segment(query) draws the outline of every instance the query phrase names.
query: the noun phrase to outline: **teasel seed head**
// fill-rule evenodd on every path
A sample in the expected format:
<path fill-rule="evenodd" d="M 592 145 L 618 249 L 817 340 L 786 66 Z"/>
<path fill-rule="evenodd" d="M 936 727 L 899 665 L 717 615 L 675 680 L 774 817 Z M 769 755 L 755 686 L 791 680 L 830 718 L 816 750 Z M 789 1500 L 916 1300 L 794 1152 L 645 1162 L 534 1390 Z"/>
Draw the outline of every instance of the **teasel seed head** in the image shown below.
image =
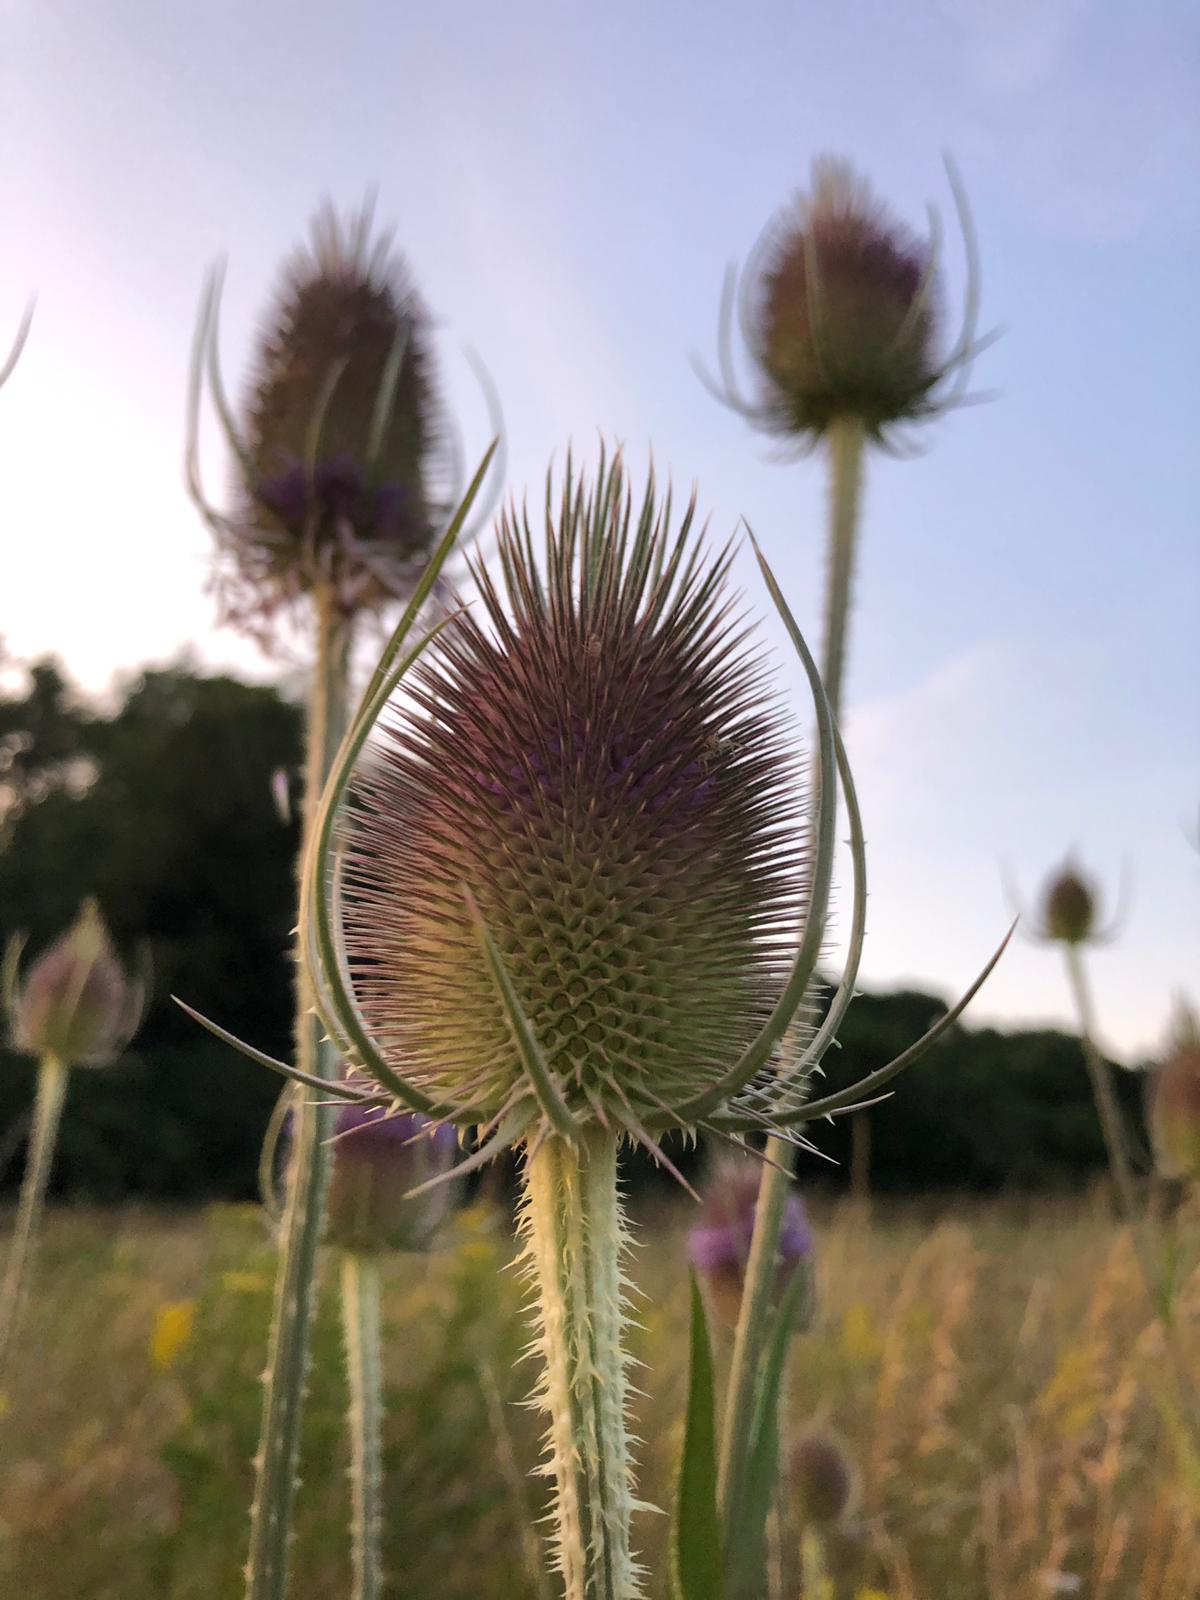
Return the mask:
<path fill-rule="evenodd" d="M 819 1529 L 832 1529 L 843 1519 L 854 1497 L 854 1475 L 848 1455 L 841 1442 L 830 1433 L 822 1430 L 813 1430 L 804 1434 L 793 1447 L 790 1458 L 791 1480 L 799 1505 L 800 1514 L 804 1522 Z"/>
<path fill-rule="evenodd" d="M 17 976 L 19 946 L 11 944 L 6 965 L 6 991 L 12 1041 L 16 1049 L 37 1057 L 52 1056 L 68 1066 L 103 1066 L 122 1053 L 140 1022 L 145 1002 L 145 981 L 127 975 L 118 960 L 96 902 L 86 900 L 74 924 L 32 963 L 22 983 Z"/>
<path fill-rule="evenodd" d="M 1053 877 L 1044 885 L 1040 910 L 1040 936 L 1048 941 L 1077 945 L 1088 942 L 1097 931 L 1097 894 L 1095 885 L 1072 860 L 1068 859 Z"/>
<path fill-rule="evenodd" d="M 440 1182 L 418 1194 L 411 1191 L 451 1171 L 456 1157 L 457 1137 L 448 1125 L 436 1126 L 417 1114 L 389 1113 L 347 1103 L 339 1111 L 335 1125 L 332 1168 L 327 1207 L 327 1236 L 330 1242 L 349 1250 L 423 1252 L 429 1249 L 453 1206 L 453 1183 Z"/>
<path fill-rule="evenodd" d="M 1153 1076 L 1149 1094 L 1149 1122 L 1156 1166 L 1164 1178 L 1200 1180 L 1200 1027 L 1194 1014 L 1185 1007 L 1176 1026 L 1175 1037 L 1166 1057 Z"/>
<path fill-rule="evenodd" d="M 559 504 L 548 508 L 541 560 L 528 522 L 511 510 L 498 525 L 502 587 L 475 563 L 479 602 L 456 616 L 425 655 L 357 779 L 345 851 L 342 914 L 348 966 L 361 1015 L 383 1058 L 455 1120 L 490 1122 L 531 1096 L 527 1064 L 496 983 L 494 962 L 503 969 L 545 1061 L 542 1091 L 572 1119 L 629 1130 L 717 1084 L 770 1016 L 790 966 L 810 880 L 800 819 L 806 795 L 789 722 L 769 690 L 762 655 L 726 586 L 732 549 L 709 556 L 694 535 L 692 505 L 676 530 L 651 481 L 640 513 L 634 513 L 619 457 L 589 486 L 568 467 Z"/>
<path fill-rule="evenodd" d="M 921 416 L 937 373 L 935 349 L 940 289 L 935 277 L 920 300 L 930 264 L 930 249 L 892 220 L 861 178 L 843 161 L 824 157 L 815 163 L 811 191 L 777 219 L 761 247 L 754 293 L 754 352 L 765 380 L 767 404 L 775 411 L 782 432 L 819 435 L 838 416 L 858 416 L 875 435 L 890 423 Z"/>
<path fill-rule="evenodd" d="M 863 177 L 844 159 L 823 155 L 814 160 L 811 185 L 767 225 L 739 281 L 735 269 L 727 280 L 719 327 L 720 383 L 699 372 L 708 389 L 760 430 L 785 440 L 792 451 L 806 453 L 840 420 L 859 422 L 868 438 L 895 448 L 899 432 L 961 403 L 974 356 L 995 336 L 977 337 L 978 263 L 974 234 L 962 186 L 952 165 L 946 162 L 967 254 L 967 280 L 960 336 L 948 347 L 943 335 L 945 297 L 940 267 L 940 221 L 931 207 L 928 237 L 920 238 L 890 214 Z M 735 300 L 739 306 L 742 337 L 755 371 L 756 397 L 743 398 L 731 349 Z"/>
<path fill-rule="evenodd" d="M 717 1164 L 703 1190 L 700 1218 L 688 1233 L 688 1255 L 706 1289 L 711 1310 L 730 1327 L 737 1326 L 747 1263 L 754 1232 L 761 1175 L 759 1164 L 751 1157 L 726 1159 Z M 776 1256 L 775 1303 L 781 1300 L 798 1269 L 807 1271 L 814 1242 L 801 1196 L 793 1190 L 787 1196 Z M 808 1317 L 797 1317 L 798 1326 Z"/>
<path fill-rule="evenodd" d="M 212 514 L 195 479 L 191 490 L 218 534 L 217 587 L 227 619 L 268 640 L 279 621 L 319 590 L 346 619 L 411 594 L 444 516 L 452 446 L 434 382 L 429 318 L 386 234 L 372 239 L 370 207 L 343 222 L 328 204 L 313 220 L 310 241 L 287 260 L 259 337 L 240 427 L 226 424 L 241 467 L 231 513 Z M 215 346 L 216 288 L 201 319 L 200 344 L 212 339 L 206 355 L 214 393 L 220 395 Z"/>

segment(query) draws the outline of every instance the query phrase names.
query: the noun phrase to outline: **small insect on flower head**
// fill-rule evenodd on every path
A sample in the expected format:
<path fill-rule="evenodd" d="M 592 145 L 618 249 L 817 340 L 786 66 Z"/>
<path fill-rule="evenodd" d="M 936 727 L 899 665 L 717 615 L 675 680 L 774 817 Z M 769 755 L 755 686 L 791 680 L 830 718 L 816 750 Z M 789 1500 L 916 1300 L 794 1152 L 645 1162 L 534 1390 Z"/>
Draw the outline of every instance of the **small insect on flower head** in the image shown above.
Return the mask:
<path fill-rule="evenodd" d="M 201 324 L 196 367 L 207 353 L 210 379 L 242 472 L 235 505 L 228 515 L 214 513 L 203 500 L 192 448 L 189 461 L 190 487 L 218 537 L 218 587 L 228 619 L 262 636 L 298 603 L 319 592 L 347 619 L 409 594 L 425 562 L 442 512 L 439 484 L 449 465 L 448 438 L 434 386 L 428 317 L 387 235 L 371 240 L 369 208 L 343 224 L 329 205 L 313 220 L 311 242 L 288 260 L 258 343 L 253 378 L 239 431 L 225 412 L 215 351 L 216 291 L 211 292 Z M 199 370 L 193 373 L 193 411 L 198 404 Z"/>
<path fill-rule="evenodd" d="M 452 1127 L 431 1125 L 427 1118 L 407 1113 L 388 1114 L 348 1103 L 339 1110 L 335 1125 L 332 1169 L 327 1208 L 327 1236 L 331 1243 L 356 1251 L 396 1250 L 421 1253 L 430 1247 L 453 1202 L 452 1184 L 438 1183 L 420 1193 L 411 1192 L 453 1168 L 458 1140 Z"/>
<path fill-rule="evenodd" d="M 1166 1178 L 1200 1180 L 1200 1028 L 1193 1013 L 1184 1009 L 1176 1029 L 1176 1036 L 1162 1064 L 1153 1075 L 1149 1095 L 1149 1123 L 1157 1169 Z"/>
<path fill-rule="evenodd" d="M 701 1216 L 688 1235 L 688 1256 L 707 1290 L 709 1301 L 717 1315 L 729 1326 L 737 1325 L 747 1264 L 754 1231 L 761 1173 L 758 1163 L 749 1157 L 720 1161 L 703 1189 Z M 800 1195 L 793 1190 L 788 1196 L 778 1242 L 774 1293 L 776 1302 L 782 1299 L 796 1271 L 809 1261 L 814 1240 Z"/>
<path fill-rule="evenodd" d="M 65 1065 L 106 1066 L 123 1051 L 140 1021 L 144 1002 L 144 983 L 126 975 L 119 962 L 95 901 L 86 900 L 75 923 L 33 962 L 22 984 L 16 979 L 17 946 L 9 947 L 8 1003 L 13 1042 L 16 1049 L 38 1057 L 53 1056 Z"/>
<path fill-rule="evenodd" d="M 960 337 L 949 351 L 943 342 L 944 295 L 939 266 L 940 235 L 936 213 L 931 210 L 929 237 L 920 238 L 891 216 L 864 179 L 843 159 L 823 155 L 814 162 L 810 188 L 773 219 L 762 235 L 737 288 L 733 277 L 727 285 L 720 330 L 722 388 L 704 380 L 724 400 L 762 430 L 785 438 L 802 452 L 812 447 L 841 418 L 857 419 L 869 437 L 884 441 L 895 428 L 936 415 L 960 400 L 971 358 L 988 340 L 976 340 L 977 264 L 966 202 L 952 168 L 951 177 L 968 253 L 967 303 Z M 740 300 L 742 334 L 757 373 L 758 397 L 748 402 L 739 395 L 730 345 L 734 297 Z"/>

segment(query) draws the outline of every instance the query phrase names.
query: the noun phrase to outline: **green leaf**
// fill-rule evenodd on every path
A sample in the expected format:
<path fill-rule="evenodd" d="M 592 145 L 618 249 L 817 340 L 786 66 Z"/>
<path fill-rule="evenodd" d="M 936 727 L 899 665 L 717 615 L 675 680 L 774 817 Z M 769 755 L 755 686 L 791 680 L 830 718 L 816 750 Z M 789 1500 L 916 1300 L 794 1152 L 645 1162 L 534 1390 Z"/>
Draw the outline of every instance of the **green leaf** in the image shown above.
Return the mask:
<path fill-rule="evenodd" d="M 795 1272 L 778 1309 L 768 1338 L 765 1362 L 756 1400 L 745 1478 L 732 1509 L 730 1526 L 726 1531 L 726 1576 L 729 1594 L 737 1600 L 755 1600 L 765 1592 L 764 1571 L 766 1524 L 778 1471 L 780 1393 L 788 1348 L 800 1306 L 808 1291 L 808 1275 L 803 1266 Z"/>
<path fill-rule="evenodd" d="M 672 1600 L 723 1600 L 721 1546 L 717 1507 L 717 1457 L 713 1366 L 706 1314 L 694 1272 L 691 1279 L 691 1319 L 689 1387 L 684 1443 L 679 1476 L 671 1568 Z"/>

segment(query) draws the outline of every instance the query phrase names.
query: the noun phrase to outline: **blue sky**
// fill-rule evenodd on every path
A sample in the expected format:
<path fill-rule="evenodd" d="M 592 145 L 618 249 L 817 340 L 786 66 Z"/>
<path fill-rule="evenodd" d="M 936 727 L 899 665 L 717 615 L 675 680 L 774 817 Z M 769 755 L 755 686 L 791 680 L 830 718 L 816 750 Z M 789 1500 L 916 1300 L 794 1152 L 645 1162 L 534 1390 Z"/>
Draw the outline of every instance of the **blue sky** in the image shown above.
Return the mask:
<path fill-rule="evenodd" d="M 984 318 L 1006 329 L 976 374 L 999 398 L 928 427 L 921 460 L 871 462 L 851 640 L 847 731 L 867 817 L 872 886 L 866 981 L 964 987 L 1006 924 L 998 863 L 1008 861 L 1027 890 L 1072 845 L 1114 887 L 1122 856 L 1130 861 L 1134 900 L 1120 942 L 1093 962 L 1106 1040 L 1126 1057 L 1154 1047 L 1176 990 L 1200 999 L 1200 855 L 1187 843 L 1200 807 L 1196 253 L 1200 237 L 1200 22 L 1190 4 L 945 0 L 938 4 L 558 5 L 211 4 L 0 0 L 0 329 L 15 325 L 30 287 L 41 294 L 31 345 L 0 402 L 1 631 L 18 655 L 54 650 L 90 688 L 191 645 L 203 661 L 262 675 L 276 669 L 213 622 L 207 536 L 184 496 L 180 468 L 187 354 L 204 267 L 226 254 L 225 366 L 233 383 L 276 266 L 324 195 L 353 207 L 370 186 L 439 321 L 445 387 L 472 452 L 484 445 L 488 420 L 461 348 L 476 345 L 500 387 L 510 439 L 510 487 L 539 486 L 552 453 L 622 439 L 636 476 L 652 451 L 682 489 L 696 480 L 717 532 L 748 518 L 814 639 L 823 584 L 824 484 L 819 461 L 776 465 L 765 443 L 709 399 L 688 369 L 689 352 L 711 357 L 721 276 L 827 150 L 851 157 L 901 215 L 918 224 L 930 199 L 949 209 L 940 152 L 952 150 L 967 181 L 984 257 Z M 1015 947 L 972 1012 L 978 1020 L 1067 1019 L 1066 990 L 1052 951 Z M 947 276 L 952 300 L 962 281 L 951 229 Z M 215 437 L 205 454 L 215 489 L 225 469 Z M 739 572 L 756 604 L 766 604 L 748 559 Z"/>

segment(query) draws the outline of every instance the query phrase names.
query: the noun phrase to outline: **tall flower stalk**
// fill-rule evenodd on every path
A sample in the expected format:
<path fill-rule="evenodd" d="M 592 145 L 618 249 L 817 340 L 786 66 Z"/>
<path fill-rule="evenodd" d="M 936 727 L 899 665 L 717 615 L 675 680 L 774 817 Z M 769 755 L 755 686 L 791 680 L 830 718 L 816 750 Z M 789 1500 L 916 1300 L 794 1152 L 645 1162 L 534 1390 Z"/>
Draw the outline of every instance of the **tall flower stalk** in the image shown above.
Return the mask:
<path fill-rule="evenodd" d="M 31 1272 L 71 1067 L 107 1066 L 123 1052 L 140 1023 L 146 997 L 146 980 L 128 977 L 118 962 L 98 907 L 88 900 L 73 925 L 33 963 L 22 983 L 19 976 L 20 940 L 11 942 L 5 960 L 4 991 L 13 1048 L 39 1060 L 31 1136 L 13 1235 L 0 1286 L 0 1371 L 16 1338 L 28 1295 Z"/>
<path fill-rule="evenodd" d="M 383 1389 L 381 1264 L 388 1253 L 426 1251 L 449 1208 L 452 1193 L 444 1183 L 415 1197 L 406 1192 L 450 1171 L 458 1144 L 451 1128 L 430 1126 L 425 1118 L 409 1115 L 391 1117 L 347 1103 L 338 1110 L 332 1141 L 332 1168 L 327 1209 L 327 1240 L 338 1256 L 344 1346 L 349 1397 L 348 1432 L 350 1445 L 352 1600 L 377 1600 L 383 1588 L 382 1543 L 384 1520 L 382 1433 L 384 1414 Z"/>
<path fill-rule="evenodd" d="M 479 599 L 412 643 L 413 605 L 391 639 L 336 760 L 309 846 L 300 927 L 318 1011 L 340 1051 L 376 1086 L 320 1085 L 345 1100 L 423 1113 L 475 1138 L 464 1171 L 515 1145 L 522 1152 L 522 1219 L 555 1497 L 556 1561 L 569 1600 L 634 1600 L 644 1592 L 631 1534 L 636 1498 L 626 1412 L 625 1237 L 617 1175 L 621 1145 L 638 1142 L 669 1166 L 662 1136 L 708 1129 L 739 1142 L 764 1127 L 798 1143 L 803 1122 L 842 1107 L 897 1072 L 952 1021 L 851 1090 L 806 1103 L 808 1081 L 837 1025 L 821 1026 L 800 1056 L 780 1054 L 812 979 L 826 923 L 840 773 L 855 821 L 855 866 L 862 858 L 850 776 L 815 665 L 765 561 L 759 567 L 807 674 L 817 711 L 816 781 L 807 807 L 794 748 L 745 618 L 727 589 L 731 547 L 710 555 L 696 538 L 691 505 L 678 526 L 651 486 L 635 511 L 618 459 L 590 487 L 569 469 L 558 504 L 548 492 L 544 535 L 513 513 L 498 524 L 499 579 L 472 563 Z M 295 1070 L 208 1026 L 264 1064 L 295 1078 Z M 453 524 L 425 576 L 430 583 L 457 535 Z M 344 841 L 334 826 L 353 788 Z"/>
<path fill-rule="evenodd" d="M 962 329 L 951 349 L 939 352 L 942 299 L 939 273 L 940 223 L 931 208 L 929 237 L 922 242 L 894 221 L 848 164 L 826 157 L 815 162 L 811 190 L 769 224 L 738 287 L 736 273 L 727 276 L 719 329 L 720 384 L 700 375 L 721 401 L 800 456 L 822 445 L 829 455 L 830 507 L 822 676 L 835 722 L 841 713 L 865 452 L 868 444 L 904 454 L 910 429 L 961 401 L 972 359 L 985 342 L 976 336 L 979 279 L 973 232 L 958 179 L 950 174 L 966 247 L 969 270 Z M 775 1138 L 768 1145 L 726 1400 L 720 1472 L 721 1507 L 726 1526 L 738 1518 L 758 1392 L 793 1152 Z M 740 306 L 742 333 L 756 368 L 757 396 L 743 398 L 733 360 L 732 335 L 735 300 Z"/>
<path fill-rule="evenodd" d="M 1137 1265 L 1162 1334 L 1173 1393 L 1158 1392 L 1160 1410 L 1195 1485 L 1200 1489 L 1200 1410 L 1194 1377 L 1179 1338 L 1171 1284 L 1159 1235 L 1139 1196 L 1127 1131 L 1110 1070 L 1098 1047 L 1096 1013 L 1083 955 L 1086 945 L 1106 941 L 1114 930 L 1100 927 L 1097 888 L 1072 860 L 1067 860 L 1045 885 L 1034 936 L 1042 942 L 1060 945 L 1080 1031 L 1080 1044 L 1093 1095 L 1120 1216 L 1128 1230 Z"/>
<path fill-rule="evenodd" d="M 322 791 L 347 727 L 351 650 L 361 622 L 389 606 L 431 593 L 422 576 L 452 495 L 454 448 L 435 394 L 425 312 L 387 235 L 372 239 L 369 209 L 344 224 L 328 206 L 315 218 L 310 242 L 289 259 L 260 337 L 247 403 L 239 423 L 226 396 L 218 356 L 219 275 L 213 275 L 205 295 L 193 350 L 185 467 L 189 490 L 217 540 L 216 585 L 225 618 L 271 647 L 297 626 L 312 650 L 301 859 L 313 835 Z M 329 1175 L 332 1110 L 326 1097 L 298 1107 L 284 1208 L 246 1575 L 248 1600 L 279 1600 L 285 1594 L 317 1260 Z M 321 1034 L 308 977 L 301 962 L 296 985 L 295 1067 L 307 1083 L 327 1086 L 342 1074 L 342 1054 Z M 199 470 L 199 417 L 206 379 L 213 406 L 240 471 L 232 507 L 216 510 L 205 495 Z"/>

